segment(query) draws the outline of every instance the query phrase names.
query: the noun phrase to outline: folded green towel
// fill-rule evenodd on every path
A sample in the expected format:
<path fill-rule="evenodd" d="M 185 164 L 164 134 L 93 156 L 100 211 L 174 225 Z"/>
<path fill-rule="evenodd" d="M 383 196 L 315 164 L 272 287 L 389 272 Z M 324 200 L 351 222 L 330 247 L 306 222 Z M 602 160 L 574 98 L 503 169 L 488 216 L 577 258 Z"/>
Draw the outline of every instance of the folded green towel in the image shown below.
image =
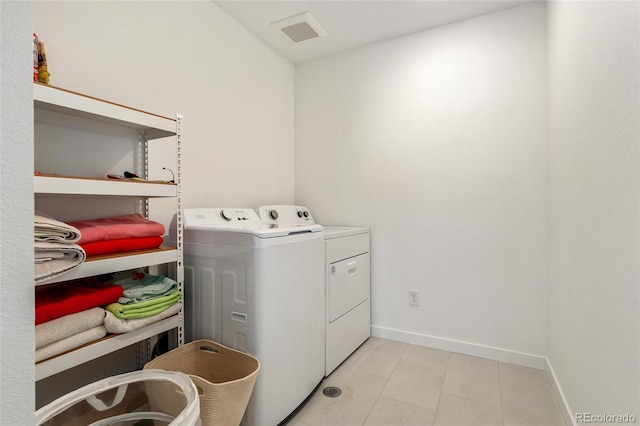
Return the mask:
<path fill-rule="evenodd" d="M 122 296 L 119 298 L 118 303 L 125 304 L 139 303 L 147 300 L 169 295 L 178 290 L 178 283 L 170 278 L 163 276 L 150 275 L 140 272 L 129 271 L 123 273 L 117 274 L 111 282 L 116 285 L 121 286 L 124 290 Z"/>
<path fill-rule="evenodd" d="M 114 314 L 117 318 L 124 319 L 136 319 L 145 318 L 159 313 L 178 302 L 182 296 L 180 291 L 175 291 L 170 295 L 148 300 L 143 302 L 124 305 L 119 303 L 111 303 L 104 308 Z"/>

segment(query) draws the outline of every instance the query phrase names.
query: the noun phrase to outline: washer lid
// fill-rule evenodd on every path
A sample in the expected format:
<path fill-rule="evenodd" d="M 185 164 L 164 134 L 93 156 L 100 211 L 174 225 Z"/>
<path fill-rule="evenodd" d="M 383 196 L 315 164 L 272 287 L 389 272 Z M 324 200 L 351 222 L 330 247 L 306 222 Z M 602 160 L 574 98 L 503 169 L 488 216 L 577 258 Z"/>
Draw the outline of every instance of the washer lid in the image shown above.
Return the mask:
<path fill-rule="evenodd" d="M 214 225 L 210 226 L 202 226 L 194 225 L 192 226 L 185 227 L 185 230 L 192 231 L 219 232 L 242 234 L 248 234 L 262 239 L 288 236 L 302 234 L 319 232 L 323 230 L 322 226 L 318 225 L 314 225 L 294 227 L 289 226 L 285 227 L 264 227 L 255 228 L 224 226 L 218 226 Z"/>
<path fill-rule="evenodd" d="M 313 233 L 322 231 L 323 227 L 317 224 L 309 225 L 290 225 L 286 226 L 276 225 L 267 225 L 263 224 L 261 228 L 253 232 L 258 238 L 268 238 L 307 233 Z"/>

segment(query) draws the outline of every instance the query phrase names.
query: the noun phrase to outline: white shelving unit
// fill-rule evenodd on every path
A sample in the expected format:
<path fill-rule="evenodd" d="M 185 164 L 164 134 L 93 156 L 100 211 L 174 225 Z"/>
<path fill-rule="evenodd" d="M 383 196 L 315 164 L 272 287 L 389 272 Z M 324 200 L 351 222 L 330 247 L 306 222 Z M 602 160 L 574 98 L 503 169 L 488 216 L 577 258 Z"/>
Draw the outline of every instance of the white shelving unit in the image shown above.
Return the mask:
<path fill-rule="evenodd" d="M 105 199 L 110 210 L 125 214 L 138 212 L 148 216 L 149 198 L 175 198 L 175 225 L 179 231 L 182 224 L 180 198 L 180 171 L 181 115 L 169 118 L 62 89 L 34 83 L 35 158 L 37 174 L 34 178 L 34 195 L 37 209 L 50 207 L 58 213 L 53 216 L 60 220 L 78 220 L 85 208 L 89 218 L 100 217 L 96 199 Z M 177 315 L 128 333 L 111 335 L 77 349 L 36 364 L 36 380 L 40 380 L 135 344 L 142 343 L 163 332 L 177 329 L 177 345 L 183 344 L 183 311 Z M 38 284 L 53 285 L 57 282 L 143 267 L 166 265 L 182 290 L 184 278 L 182 259 L 182 233 L 178 232 L 176 246 L 90 257 L 78 267 L 66 274 Z M 174 183 L 162 182 L 147 182 L 107 179 L 106 174 L 123 174 L 123 166 L 145 179 L 148 175 L 148 141 L 167 137 L 175 138 L 177 163 Z"/>

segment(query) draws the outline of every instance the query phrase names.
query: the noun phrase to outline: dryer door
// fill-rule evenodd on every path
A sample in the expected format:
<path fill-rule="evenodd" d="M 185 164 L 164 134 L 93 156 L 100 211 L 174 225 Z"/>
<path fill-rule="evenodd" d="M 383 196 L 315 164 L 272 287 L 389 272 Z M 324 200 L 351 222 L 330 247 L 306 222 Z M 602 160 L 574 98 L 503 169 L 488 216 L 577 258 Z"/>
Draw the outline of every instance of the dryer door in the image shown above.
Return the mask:
<path fill-rule="evenodd" d="M 364 254 L 333 263 L 328 266 L 329 286 L 329 323 L 333 321 L 345 314 L 358 305 L 369 298 L 370 288 L 370 266 L 369 253 Z"/>

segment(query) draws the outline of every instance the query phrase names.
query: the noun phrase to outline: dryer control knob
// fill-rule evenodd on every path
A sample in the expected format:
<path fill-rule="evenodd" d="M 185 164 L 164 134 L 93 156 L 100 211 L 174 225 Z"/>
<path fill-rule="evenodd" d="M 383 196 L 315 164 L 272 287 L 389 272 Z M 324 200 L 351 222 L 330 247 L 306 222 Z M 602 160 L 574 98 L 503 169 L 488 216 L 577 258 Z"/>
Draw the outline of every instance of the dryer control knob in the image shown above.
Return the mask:
<path fill-rule="evenodd" d="M 304 217 L 308 217 L 309 216 L 309 212 L 308 211 L 304 211 L 303 213 Z"/>
<path fill-rule="evenodd" d="M 302 211 L 298 211 L 297 214 L 297 216 L 301 218 L 303 217 L 303 213 Z"/>
<path fill-rule="evenodd" d="M 221 212 L 221 216 L 224 220 L 229 221 L 232 219 L 232 215 L 228 212 L 226 210 L 222 210 Z"/>
<path fill-rule="evenodd" d="M 271 218 L 275 220 L 276 219 L 278 218 L 278 212 L 275 210 L 271 210 L 269 214 Z"/>

